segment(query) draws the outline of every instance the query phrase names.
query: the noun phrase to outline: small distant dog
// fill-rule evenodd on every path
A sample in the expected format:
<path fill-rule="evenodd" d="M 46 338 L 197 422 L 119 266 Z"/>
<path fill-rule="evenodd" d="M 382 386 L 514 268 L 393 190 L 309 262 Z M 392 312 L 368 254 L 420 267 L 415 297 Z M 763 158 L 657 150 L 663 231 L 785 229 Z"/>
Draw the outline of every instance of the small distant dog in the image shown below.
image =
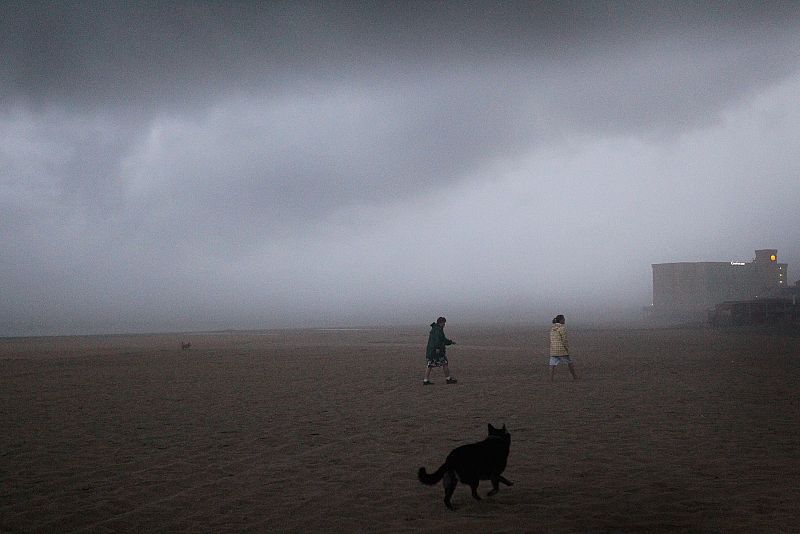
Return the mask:
<path fill-rule="evenodd" d="M 501 475 L 505 468 L 510 448 L 511 437 L 504 424 L 500 430 L 488 424 L 488 437 L 481 442 L 464 445 L 456 448 L 448 455 L 443 465 L 434 473 L 428 474 L 423 466 L 418 470 L 418 478 L 423 484 L 432 485 L 443 479 L 443 483 L 445 491 L 444 502 L 449 509 L 453 509 L 451 498 L 459 480 L 471 487 L 472 496 L 477 500 L 482 500 L 476 491 L 480 480 L 488 480 L 492 482 L 493 489 L 488 492 L 489 497 L 499 492 L 499 482 L 509 486 L 514 484 Z"/>
<path fill-rule="evenodd" d="M 190 342 L 184 343 L 182 341 L 181 346 L 182 350 L 190 349 L 191 348 L 191 344 Z"/>

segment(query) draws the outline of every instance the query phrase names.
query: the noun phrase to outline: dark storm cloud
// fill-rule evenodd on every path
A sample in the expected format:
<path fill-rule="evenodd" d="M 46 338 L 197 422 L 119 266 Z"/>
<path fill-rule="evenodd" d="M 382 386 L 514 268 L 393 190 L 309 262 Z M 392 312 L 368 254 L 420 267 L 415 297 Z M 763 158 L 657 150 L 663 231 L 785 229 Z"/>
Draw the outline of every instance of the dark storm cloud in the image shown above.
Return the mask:
<path fill-rule="evenodd" d="M 81 104 L 153 105 L 152 101 L 178 103 L 208 98 L 207 92 L 252 86 L 287 90 L 293 80 L 312 79 L 325 80 L 374 75 L 426 65 L 441 67 L 441 62 L 523 60 L 534 58 L 564 58 L 570 60 L 604 54 L 607 48 L 625 48 L 665 36 L 694 36 L 711 44 L 717 32 L 759 41 L 764 35 L 791 32 L 799 12 L 795 2 L 764 3 L 738 2 L 710 3 L 614 2 L 505 2 L 464 5 L 444 2 L 418 3 L 221 3 L 191 2 L 130 4 L 126 2 L 5 2 L 3 8 L 3 75 L 9 91 L 3 97 L 18 96 L 35 103 L 63 100 Z"/>
<path fill-rule="evenodd" d="M 349 3 L 25 3 L 0 6 L 0 170 L 2 177 L 0 231 L 8 250 L 0 260 L 5 303 L 0 318 L 3 325 L 73 323 L 103 328 L 172 328 L 216 324 L 235 326 L 374 319 L 390 308 L 406 319 L 429 306 L 458 306 L 466 316 L 475 298 L 483 311 L 527 310 L 527 301 L 549 307 L 586 298 L 620 304 L 647 303 L 649 262 L 711 259 L 792 242 L 792 234 L 773 231 L 771 216 L 787 230 L 799 223 L 785 202 L 796 192 L 796 90 L 800 81 L 800 6 L 796 3 L 391 3 L 356 5 Z M 636 266 L 622 258 L 633 247 L 642 255 Z M 685 212 L 701 216 L 693 232 Z"/>

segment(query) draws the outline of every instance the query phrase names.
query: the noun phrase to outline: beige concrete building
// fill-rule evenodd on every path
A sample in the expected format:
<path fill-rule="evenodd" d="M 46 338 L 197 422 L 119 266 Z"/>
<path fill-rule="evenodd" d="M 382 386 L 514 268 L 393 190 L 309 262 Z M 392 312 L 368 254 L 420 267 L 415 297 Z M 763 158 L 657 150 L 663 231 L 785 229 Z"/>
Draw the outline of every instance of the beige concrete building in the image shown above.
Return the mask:
<path fill-rule="evenodd" d="M 765 298 L 775 296 L 788 286 L 787 264 L 778 262 L 778 254 L 776 249 L 755 250 L 755 258 L 749 262 L 730 261 L 726 262 L 692 262 L 653 264 L 653 312 L 663 316 L 704 318 L 708 310 L 725 301 Z"/>

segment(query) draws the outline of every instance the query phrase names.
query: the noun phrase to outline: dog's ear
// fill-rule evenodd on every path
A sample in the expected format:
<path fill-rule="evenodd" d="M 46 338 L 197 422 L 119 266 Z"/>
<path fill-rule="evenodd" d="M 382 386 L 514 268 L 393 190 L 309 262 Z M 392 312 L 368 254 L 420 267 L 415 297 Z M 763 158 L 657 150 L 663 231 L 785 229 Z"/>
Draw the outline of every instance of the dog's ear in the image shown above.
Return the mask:
<path fill-rule="evenodd" d="M 489 423 L 488 426 L 488 430 L 489 434 L 492 434 L 495 430 L 495 429 L 491 423 Z"/>
<path fill-rule="evenodd" d="M 504 423 L 501 430 L 504 432 L 507 432 L 506 428 L 506 424 Z"/>

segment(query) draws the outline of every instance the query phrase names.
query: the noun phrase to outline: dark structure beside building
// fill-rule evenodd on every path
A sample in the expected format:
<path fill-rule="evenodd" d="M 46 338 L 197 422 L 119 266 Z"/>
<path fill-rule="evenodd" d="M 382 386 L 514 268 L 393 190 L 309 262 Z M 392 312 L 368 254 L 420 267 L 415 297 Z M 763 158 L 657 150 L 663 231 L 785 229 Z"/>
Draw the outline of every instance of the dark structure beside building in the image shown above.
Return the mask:
<path fill-rule="evenodd" d="M 708 319 L 710 324 L 714 326 L 735 326 L 768 324 L 789 325 L 795 325 L 800 324 L 800 308 L 794 300 L 778 298 L 766 298 L 754 300 L 725 302 L 717 305 L 709 312 Z"/>
<path fill-rule="evenodd" d="M 724 262 L 690 262 L 653 264 L 653 302 L 652 311 L 656 317 L 668 320 L 705 320 L 709 318 L 709 311 L 724 303 L 731 304 L 727 310 L 739 317 L 741 308 L 731 303 L 738 302 L 763 301 L 775 299 L 791 304 L 796 301 L 799 286 L 788 287 L 788 264 L 778 262 L 778 254 L 776 249 L 755 250 L 755 258 L 749 262 L 732 261 Z"/>

